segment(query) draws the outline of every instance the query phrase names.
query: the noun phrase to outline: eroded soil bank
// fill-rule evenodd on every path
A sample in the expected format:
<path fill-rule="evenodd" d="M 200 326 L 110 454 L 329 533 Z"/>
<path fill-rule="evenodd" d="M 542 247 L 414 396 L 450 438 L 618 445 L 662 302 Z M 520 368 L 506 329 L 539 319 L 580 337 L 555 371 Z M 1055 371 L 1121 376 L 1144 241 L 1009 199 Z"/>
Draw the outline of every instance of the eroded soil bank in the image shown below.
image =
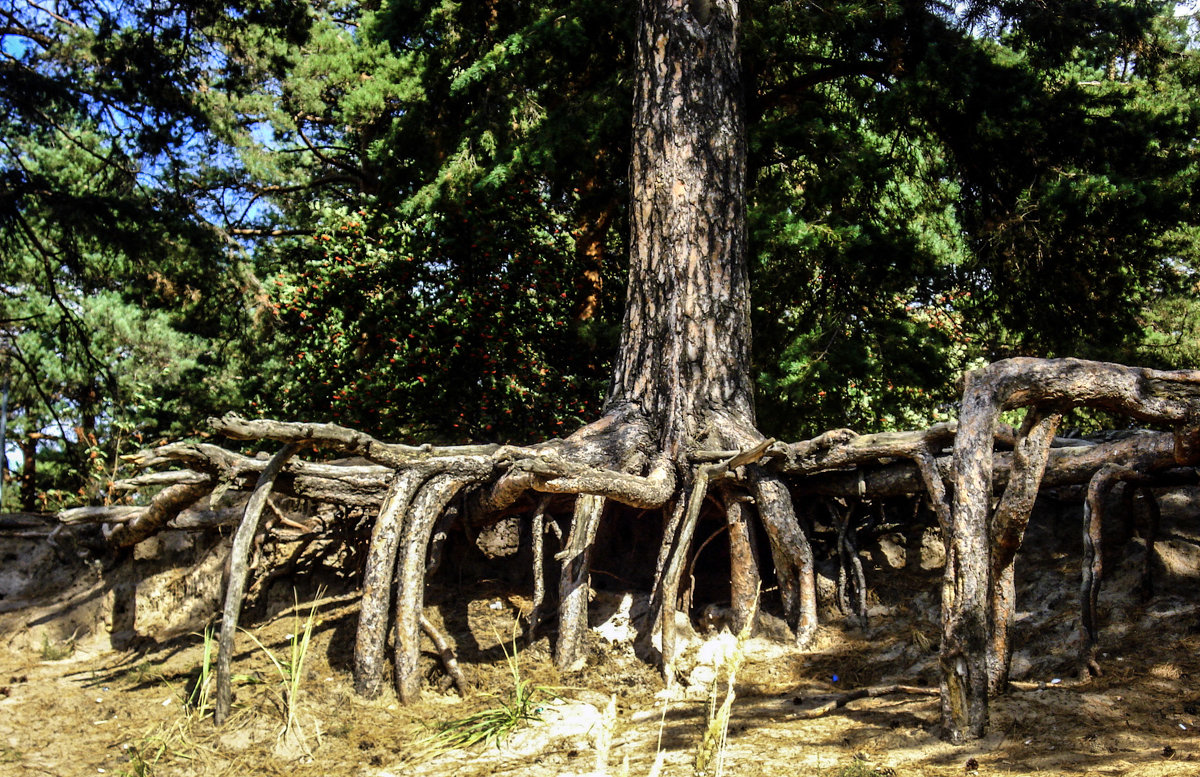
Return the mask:
<path fill-rule="evenodd" d="M 424 657 L 432 681 L 419 704 L 401 708 L 390 694 L 370 702 L 353 695 L 349 664 L 358 606 L 353 592 L 325 593 L 316 601 L 312 641 L 300 677 L 291 732 L 283 737 L 286 691 L 269 653 L 286 664 L 291 636 L 300 632 L 319 581 L 278 578 L 264 593 L 237 644 L 234 717 L 220 730 L 186 704 L 203 667 L 202 623 L 215 610 L 224 542 L 220 536 L 171 535 L 123 560 L 100 560 L 85 540 L 48 539 L 33 524 L 4 538 L 0 608 L 0 775 L 244 775 L 483 775 L 647 774 L 690 775 L 705 723 L 711 679 L 733 639 L 714 621 L 688 642 L 679 692 L 666 693 L 656 671 L 637 658 L 633 642 L 640 594 L 609 590 L 596 594 L 587 669 L 564 677 L 552 668 L 547 634 L 531 643 L 522 635 L 529 591 L 509 577 L 441 582 L 429 592 L 427 613 L 451 636 L 473 690 L 466 698 L 437 688 L 440 672 L 431 643 Z M 1013 676 L 1022 687 L 994 701 L 990 737 L 968 748 L 949 747 L 937 738 L 937 697 L 908 693 L 860 699 L 813 718 L 812 712 L 854 689 L 897 683 L 927 687 L 936 681 L 938 556 L 936 539 L 921 531 L 882 537 L 862 553 L 871 595 L 868 628 L 828 612 L 815 649 L 799 655 L 765 631 L 745 646 L 724 758 L 724 773 L 734 775 L 1040 775 L 1200 775 L 1200 594 L 1200 500 L 1194 490 L 1162 495 L 1163 523 L 1152 561 L 1156 593 L 1147 600 L 1139 589 L 1146 544 L 1137 536 L 1113 550 L 1101 602 L 1100 678 L 1077 684 L 1080 519 L 1074 503 L 1041 505 L 1018 563 L 1020 589 Z M 532 717 L 503 744 L 456 750 L 432 740 L 438 725 L 508 702 L 517 683 L 533 696 Z M 300 589 L 300 608 L 291 603 L 293 583 Z"/>

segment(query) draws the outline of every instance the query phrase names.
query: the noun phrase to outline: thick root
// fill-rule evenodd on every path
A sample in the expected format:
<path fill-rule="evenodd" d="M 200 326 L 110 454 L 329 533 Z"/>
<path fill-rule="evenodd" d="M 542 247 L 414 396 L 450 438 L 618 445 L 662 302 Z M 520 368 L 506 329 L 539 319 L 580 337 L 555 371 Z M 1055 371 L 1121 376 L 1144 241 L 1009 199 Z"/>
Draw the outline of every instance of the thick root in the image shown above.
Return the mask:
<path fill-rule="evenodd" d="M 423 616 L 426 560 L 432 530 L 437 519 L 453 497 L 469 481 L 457 474 L 447 473 L 437 475 L 427 481 L 414 498 L 402 535 L 397 564 L 397 593 L 395 611 L 395 682 L 398 696 L 402 702 L 415 701 L 420 695 L 421 678 L 418 670 L 420 621 Z"/>
<path fill-rule="evenodd" d="M 536 639 L 545 597 L 545 581 L 544 552 L 546 527 L 545 519 L 549 498 L 545 496 L 540 499 L 531 519 L 531 527 L 533 586 L 530 611 L 528 618 L 528 634 L 531 642 Z"/>
<path fill-rule="evenodd" d="M 235 534 L 229 560 L 226 593 L 218 648 L 214 720 L 219 725 L 224 722 L 230 711 L 232 698 L 231 683 L 231 663 L 235 637 L 248 573 L 248 559 L 261 517 L 276 478 L 285 464 L 300 448 L 299 444 L 289 443 L 276 453 L 261 473 L 254 491 L 245 508 L 243 518 Z"/>
<path fill-rule="evenodd" d="M 402 531 L 402 519 L 414 496 L 424 479 L 424 475 L 416 470 L 406 470 L 397 474 L 389 488 L 373 528 L 364 575 L 360 613 L 355 645 L 354 660 L 355 691 L 366 698 L 374 698 L 380 693 L 383 683 L 383 667 L 398 545 Z"/>
<path fill-rule="evenodd" d="M 752 528 L 748 522 L 747 495 L 732 489 L 725 489 L 724 496 L 730 547 L 730 574 L 732 630 L 739 634 L 757 611 L 761 581 L 758 556 L 753 539 Z"/>
<path fill-rule="evenodd" d="M 789 624 L 795 632 L 797 648 L 804 649 L 811 643 L 818 625 L 818 606 L 816 594 L 815 567 L 812 548 L 797 518 L 787 487 L 779 478 L 759 466 L 747 467 L 750 480 L 750 486 L 758 507 L 758 513 L 769 538 L 785 612 Z"/>
<path fill-rule="evenodd" d="M 605 498 L 582 494 L 577 499 L 571 526 L 565 548 L 558 556 L 562 564 L 559 588 L 559 629 L 555 661 L 560 671 L 576 671 L 583 668 L 587 656 L 583 653 L 584 637 L 588 624 L 588 605 L 590 590 L 590 558 L 595 537 L 605 505 Z"/>
<path fill-rule="evenodd" d="M 1062 414 L 1032 407 L 1027 410 L 1022 426 L 1015 439 L 1011 470 L 1003 495 L 993 515 L 991 525 L 992 540 L 991 549 L 993 582 L 991 591 L 992 639 L 988 658 L 989 668 L 989 686 L 992 694 L 1000 692 L 1007 683 L 1011 658 L 1010 630 L 1016 609 L 1016 594 L 1014 570 L 1015 556 L 1023 541 L 1025 532 L 1042 480 L 1055 434 L 1062 419 Z"/>

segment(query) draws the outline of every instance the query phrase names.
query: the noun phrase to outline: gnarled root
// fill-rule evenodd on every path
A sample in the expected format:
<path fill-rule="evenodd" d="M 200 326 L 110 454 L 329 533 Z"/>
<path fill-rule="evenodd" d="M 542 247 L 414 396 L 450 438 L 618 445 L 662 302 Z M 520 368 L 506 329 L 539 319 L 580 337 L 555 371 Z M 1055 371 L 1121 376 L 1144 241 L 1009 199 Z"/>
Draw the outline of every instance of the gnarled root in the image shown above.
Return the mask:
<path fill-rule="evenodd" d="M 587 621 L 590 586 L 590 563 L 592 548 L 605 504 L 605 498 L 582 494 L 577 497 L 569 535 L 564 549 L 557 557 L 562 563 L 559 588 L 559 629 L 555 661 L 557 667 L 563 671 L 576 671 L 583 668 L 586 658 L 583 652 Z"/>
<path fill-rule="evenodd" d="M 356 637 L 354 656 L 355 691 L 368 699 L 377 696 L 382 688 L 382 670 L 398 545 L 403 528 L 402 519 L 413 497 L 423 480 L 423 474 L 415 470 L 406 470 L 397 474 L 390 485 L 372 531 L 363 581 L 359 620 Z"/>
<path fill-rule="evenodd" d="M 216 700 L 214 711 L 214 720 L 218 725 L 224 722 L 230 710 L 232 698 L 231 683 L 231 661 L 238 621 L 248 573 L 248 559 L 252 544 L 257 531 L 263 510 L 277 477 L 284 465 L 298 450 L 300 446 L 294 443 L 288 443 L 271 459 L 258 478 L 258 482 L 245 508 L 243 518 L 235 534 L 228 564 L 226 593 L 218 648 Z"/>

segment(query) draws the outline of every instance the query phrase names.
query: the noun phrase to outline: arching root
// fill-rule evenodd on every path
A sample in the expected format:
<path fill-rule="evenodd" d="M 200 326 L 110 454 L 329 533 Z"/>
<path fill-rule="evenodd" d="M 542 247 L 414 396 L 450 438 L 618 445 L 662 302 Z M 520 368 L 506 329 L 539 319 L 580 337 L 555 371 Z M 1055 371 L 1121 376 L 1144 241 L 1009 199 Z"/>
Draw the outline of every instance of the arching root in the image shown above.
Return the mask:
<path fill-rule="evenodd" d="M 249 555 L 265 505 L 278 475 L 287 461 L 299 450 L 299 444 L 289 443 L 275 454 L 259 476 L 257 484 L 245 508 L 242 520 L 235 534 L 229 560 L 227 585 L 218 648 L 214 718 L 218 725 L 224 722 L 230 711 L 232 698 L 231 683 L 231 660 L 248 570 Z"/>
<path fill-rule="evenodd" d="M 354 655 L 355 692 L 367 698 L 375 698 L 382 689 L 383 665 L 398 545 L 402 531 L 402 518 L 425 476 L 415 470 L 406 470 L 397 474 L 390 485 L 373 528 L 365 569 Z"/>

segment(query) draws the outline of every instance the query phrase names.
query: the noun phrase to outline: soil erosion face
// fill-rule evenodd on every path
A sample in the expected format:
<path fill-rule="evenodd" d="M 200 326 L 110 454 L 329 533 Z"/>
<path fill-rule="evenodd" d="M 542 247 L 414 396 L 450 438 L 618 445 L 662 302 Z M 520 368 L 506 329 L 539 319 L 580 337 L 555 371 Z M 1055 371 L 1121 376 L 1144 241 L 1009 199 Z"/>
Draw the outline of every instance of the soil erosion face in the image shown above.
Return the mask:
<path fill-rule="evenodd" d="M 471 692 L 429 690 L 414 705 L 399 705 L 389 691 L 370 701 L 353 693 L 351 646 L 358 619 L 357 593 L 326 594 L 316 604 L 313 635 L 294 704 L 294 726 L 285 737 L 280 676 L 267 653 L 284 658 L 310 607 L 292 604 L 292 578 L 277 578 L 258 593 L 251 610 L 266 613 L 237 638 L 232 715 L 220 730 L 201 711 L 183 704 L 201 674 L 203 614 L 182 615 L 170 591 L 196 590 L 198 575 L 227 553 L 228 541 L 174 545 L 179 567 L 143 556 L 107 568 L 86 563 L 24 530 L 25 537 L 4 536 L 5 599 L 0 604 L 0 775 L 426 774 L 475 775 L 649 774 L 658 758 L 664 774 L 693 775 L 715 678 L 723 700 L 722 669 L 734 644 L 719 608 L 678 628 L 680 691 L 666 695 L 657 672 L 636 656 L 637 619 L 645 612 L 645 594 L 612 590 L 595 593 L 581 671 L 560 672 L 551 659 L 551 634 L 528 642 L 529 581 L 484 573 L 476 584 L 432 584 L 424 610 L 455 648 Z M 1200 724 L 1200 607 L 1193 597 L 1200 566 L 1199 491 L 1183 489 L 1160 495 L 1161 525 L 1150 559 L 1154 596 L 1146 600 L 1139 592 L 1148 548 L 1138 537 L 1112 550 L 1099 603 L 1098 677 L 1081 683 L 1074 679 L 1080 635 L 1081 511 L 1075 498 L 1068 503 L 1040 502 L 1017 562 L 1011 692 L 993 701 L 991 736 L 965 749 L 938 740 L 938 699 L 907 687 L 889 695 L 854 697 L 857 692 L 936 683 L 940 541 L 933 527 L 863 542 L 868 625 L 829 612 L 810 649 L 801 653 L 769 612 L 744 652 L 723 758 L 727 774 L 888 775 L 1041 774 L 1200 775 L 1195 727 Z M 439 722 L 459 720 L 512 699 L 514 669 L 534 699 L 530 715 L 501 746 L 452 747 L 429 740 Z M 419 673 L 436 681 L 441 666 L 434 643 L 422 643 Z M 182 635 L 162 640 L 140 632 L 141 625 L 161 632 L 169 622 Z M 50 593 L 37 584 L 58 574 L 75 582 Z M 296 543 L 262 548 L 265 559 L 294 552 Z M 836 584 L 821 577 L 822 600 L 836 600 Z M 112 637 L 139 647 L 114 650 Z M 832 554 L 818 541 L 818 558 Z"/>

